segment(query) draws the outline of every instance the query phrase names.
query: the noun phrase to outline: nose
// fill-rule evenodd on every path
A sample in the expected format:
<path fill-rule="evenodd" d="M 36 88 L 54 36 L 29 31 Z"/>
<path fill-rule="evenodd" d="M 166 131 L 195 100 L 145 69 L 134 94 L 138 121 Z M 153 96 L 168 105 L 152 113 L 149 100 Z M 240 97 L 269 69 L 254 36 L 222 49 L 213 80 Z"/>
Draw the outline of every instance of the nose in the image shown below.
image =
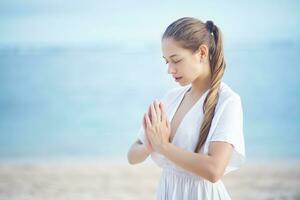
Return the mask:
<path fill-rule="evenodd" d="M 174 67 L 170 64 L 168 66 L 168 74 L 172 74 L 176 73 L 176 71 Z"/>

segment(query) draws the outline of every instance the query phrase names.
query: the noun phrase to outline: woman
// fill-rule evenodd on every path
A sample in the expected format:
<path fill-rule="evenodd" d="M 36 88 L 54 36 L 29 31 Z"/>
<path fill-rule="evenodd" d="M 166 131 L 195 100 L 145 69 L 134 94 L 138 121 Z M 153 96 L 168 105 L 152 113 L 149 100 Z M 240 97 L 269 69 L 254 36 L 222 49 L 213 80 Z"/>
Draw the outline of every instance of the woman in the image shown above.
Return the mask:
<path fill-rule="evenodd" d="M 226 66 L 224 58 L 222 35 L 220 30 L 211 20 L 204 23 L 198 19 L 185 17 L 177 20 L 168 26 L 162 37 L 162 52 L 168 66 L 168 71 L 181 86 L 168 90 L 160 102 L 156 100 L 150 105 L 148 111 L 144 114 L 143 124 L 138 135 L 138 139 L 131 147 L 128 153 L 128 160 L 131 165 L 144 161 L 150 153 L 155 163 L 164 169 L 157 189 L 157 199 L 161 200 L 170 199 L 182 199 L 187 200 L 202 199 L 231 199 L 220 179 L 223 175 L 239 168 L 245 159 L 245 154 L 243 130 L 243 114 L 240 96 L 221 80 Z"/>

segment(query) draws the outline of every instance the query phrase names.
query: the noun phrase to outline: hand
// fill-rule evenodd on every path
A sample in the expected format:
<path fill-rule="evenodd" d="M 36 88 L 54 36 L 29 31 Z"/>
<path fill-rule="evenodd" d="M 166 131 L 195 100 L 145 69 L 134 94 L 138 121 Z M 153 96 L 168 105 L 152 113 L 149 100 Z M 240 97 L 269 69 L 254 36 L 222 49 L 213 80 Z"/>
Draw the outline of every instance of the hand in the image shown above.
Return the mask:
<path fill-rule="evenodd" d="M 147 153 L 151 154 L 154 150 L 153 151 L 152 145 L 151 145 L 147 136 L 147 135 L 146 133 L 145 142 L 144 140 L 144 145 L 146 149 Z M 144 131 L 145 129 L 145 125 L 146 127 L 145 122 L 145 120 L 143 120 L 144 122 L 143 121 Z"/>
<path fill-rule="evenodd" d="M 145 138 L 144 145 L 146 149 L 147 153 L 151 154 L 154 150 L 153 150 L 152 146 L 149 141 L 148 137 L 146 133 L 146 129 L 147 125 L 146 124 L 145 116 L 144 114 L 143 121 L 143 126 L 145 134 Z M 151 115 L 150 111 L 150 107 L 149 106 L 148 113 L 146 113 L 150 116 Z"/>
<path fill-rule="evenodd" d="M 150 104 L 149 111 L 149 113 L 145 113 L 144 118 L 144 129 L 149 143 L 154 151 L 161 152 L 164 145 L 170 142 L 169 141 L 171 131 L 170 124 L 166 116 L 166 114 L 164 106 L 162 102 L 155 101 Z"/>

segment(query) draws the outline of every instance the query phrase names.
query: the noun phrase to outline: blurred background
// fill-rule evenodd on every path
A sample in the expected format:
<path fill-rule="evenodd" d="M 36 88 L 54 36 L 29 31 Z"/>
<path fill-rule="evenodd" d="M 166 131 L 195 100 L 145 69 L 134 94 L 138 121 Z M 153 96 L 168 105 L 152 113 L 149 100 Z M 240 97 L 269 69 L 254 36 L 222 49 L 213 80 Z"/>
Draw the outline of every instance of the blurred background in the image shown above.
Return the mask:
<path fill-rule="evenodd" d="M 3 0 L 0 4 L 0 160 L 4 163 L 14 161 L 71 159 L 90 159 L 100 161 L 113 158 L 120 158 L 126 164 L 126 154 L 131 144 L 136 140 L 143 114 L 152 100 L 161 97 L 170 88 L 179 86 L 167 73 L 167 68 L 162 57 L 160 42 L 161 36 L 167 26 L 176 19 L 187 16 L 199 18 L 203 21 L 212 20 L 218 25 L 224 34 L 225 57 L 227 64 L 225 75 L 223 80 L 241 96 L 244 112 L 244 132 L 248 162 L 277 162 L 298 161 L 300 157 L 300 110 L 298 105 L 300 101 L 299 77 L 300 69 L 300 18 L 298 1 L 231 1 L 227 2 L 209 1 L 156 1 L 142 2 L 133 0 L 109 2 L 104 1 L 52 0 L 39 1 Z M 298 198 L 300 194 L 295 194 L 293 198 Z"/>

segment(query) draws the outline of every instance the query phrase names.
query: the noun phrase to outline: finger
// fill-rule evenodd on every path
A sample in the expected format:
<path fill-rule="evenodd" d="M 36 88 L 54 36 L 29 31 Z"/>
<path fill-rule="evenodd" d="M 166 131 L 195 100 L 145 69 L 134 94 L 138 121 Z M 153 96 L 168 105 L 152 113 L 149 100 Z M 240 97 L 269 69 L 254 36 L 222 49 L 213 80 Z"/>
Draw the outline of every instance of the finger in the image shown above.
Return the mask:
<path fill-rule="evenodd" d="M 165 106 L 163 102 L 160 102 L 160 107 L 162 112 L 165 112 Z"/>
<path fill-rule="evenodd" d="M 161 111 L 159 107 L 159 102 L 156 100 L 155 99 L 154 104 L 155 109 L 157 116 L 157 121 L 160 122 L 161 122 Z"/>
<path fill-rule="evenodd" d="M 151 113 L 151 104 L 150 104 L 148 109 L 148 113 L 147 113 L 151 121 L 152 116 Z"/>
<path fill-rule="evenodd" d="M 149 145 L 150 142 L 149 135 L 148 131 L 145 131 L 145 140 L 144 144 L 147 145 Z"/>
<path fill-rule="evenodd" d="M 151 108 L 151 117 L 152 123 L 155 123 L 157 118 L 157 117 L 153 103 L 153 101 L 150 106 Z"/>
<path fill-rule="evenodd" d="M 152 126 L 151 123 L 150 119 L 148 115 L 144 116 L 146 117 L 146 124 L 147 128 L 150 128 Z"/>
<path fill-rule="evenodd" d="M 159 106 L 161 110 L 161 121 L 164 122 L 165 122 L 166 118 L 166 115 L 163 104 L 164 103 L 160 102 Z"/>
<path fill-rule="evenodd" d="M 166 120 L 166 124 L 168 129 L 170 129 L 171 125 L 169 121 L 170 120 Z"/>
<path fill-rule="evenodd" d="M 150 143 L 151 143 L 151 138 L 148 131 L 145 131 L 146 135 L 145 144 Z M 147 142 L 147 140 L 148 140 L 148 141 Z"/>
<path fill-rule="evenodd" d="M 143 125 L 144 131 L 146 128 L 146 118 L 145 118 L 147 114 L 146 112 L 143 117 Z"/>
<path fill-rule="evenodd" d="M 146 131 L 146 138 L 148 139 L 148 143 L 152 144 L 152 136 L 149 131 L 146 130 L 145 133 Z M 151 123 L 148 115 L 145 116 L 146 120 L 145 118 L 146 121 L 147 127 L 147 130 L 150 126 L 151 128 Z"/>

